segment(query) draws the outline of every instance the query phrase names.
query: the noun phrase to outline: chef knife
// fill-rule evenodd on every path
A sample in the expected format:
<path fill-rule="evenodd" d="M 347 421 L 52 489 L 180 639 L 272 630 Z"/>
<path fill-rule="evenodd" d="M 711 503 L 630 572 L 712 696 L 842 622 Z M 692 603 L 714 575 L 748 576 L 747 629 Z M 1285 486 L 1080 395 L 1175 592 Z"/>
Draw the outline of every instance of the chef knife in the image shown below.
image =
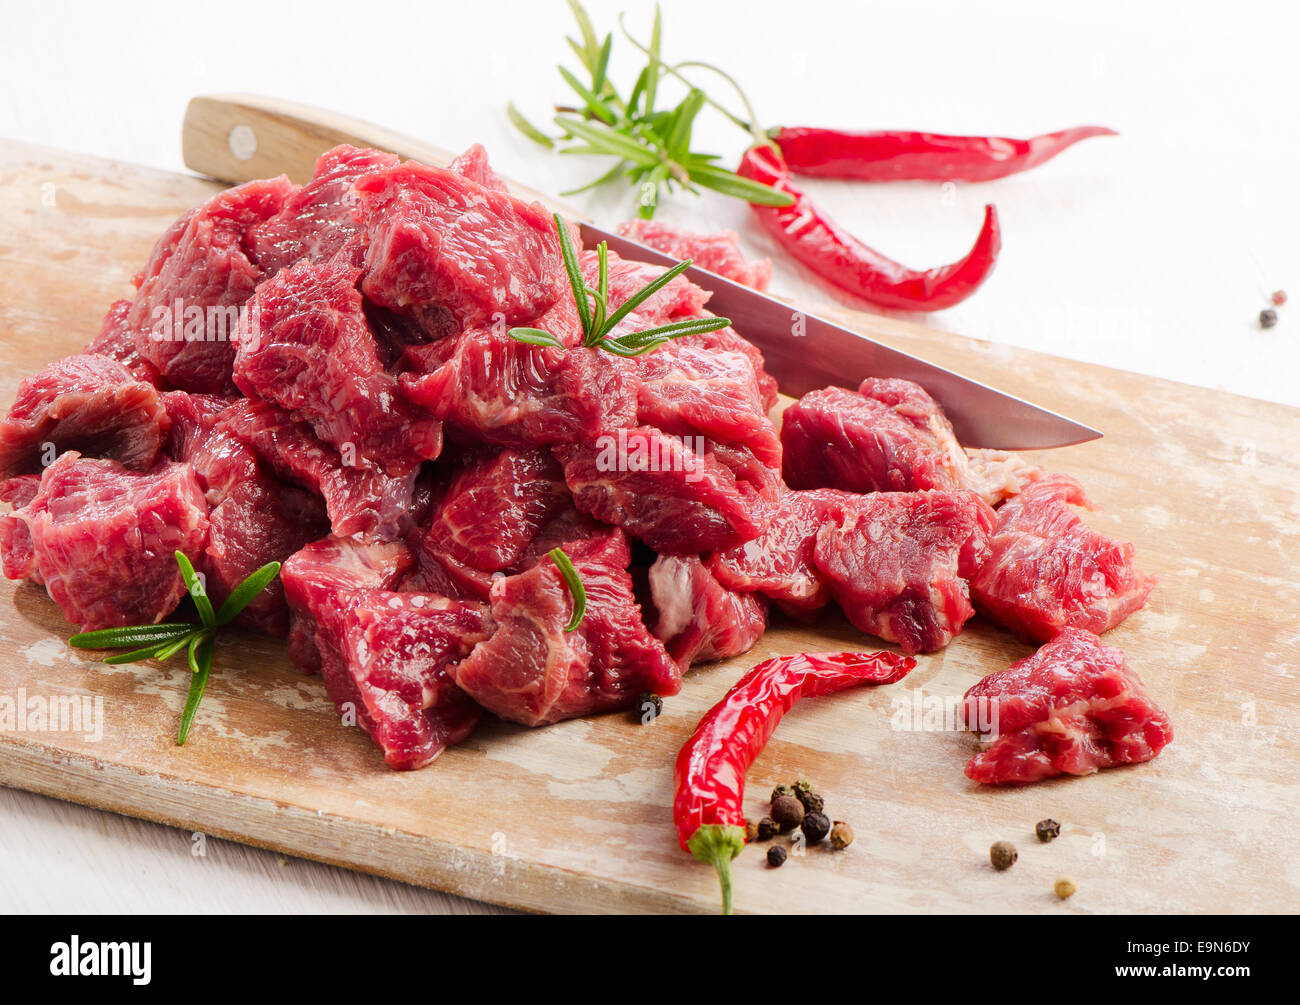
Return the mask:
<path fill-rule="evenodd" d="M 864 377 L 901 377 L 922 385 L 943 407 L 960 441 L 967 446 L 1011 450 L 1058 447 L 1096 439 L 1103 434 L 1088 426 L 820 318 L 703 269 L 694 266 L 685 273 L 693 282 L 710 291 L 709 310 L 731 320 L 736 330 L 762 350 L 768 369 L 784 393 L 796 396 L 830 384 L 855 388 Z M 306 105 L 253 95 L 233 94 L 195 97 L 188 106 L 182 132 L 183 158 L 189 168 L 232 184 L 285 173 L 299 184 L 308 181 L 318 155 L 340 143 L 377 148 L 420 161 L 444 167 L 451 159 L 445 151 L 370 123 Z M 604 240 L 619 256 L 671 266 L 678 261 L 639 243 L 582 222 L 583 241 L 589 248 Z M 554 200 L 511 182 L 514 192 L 554 205 Z"/>

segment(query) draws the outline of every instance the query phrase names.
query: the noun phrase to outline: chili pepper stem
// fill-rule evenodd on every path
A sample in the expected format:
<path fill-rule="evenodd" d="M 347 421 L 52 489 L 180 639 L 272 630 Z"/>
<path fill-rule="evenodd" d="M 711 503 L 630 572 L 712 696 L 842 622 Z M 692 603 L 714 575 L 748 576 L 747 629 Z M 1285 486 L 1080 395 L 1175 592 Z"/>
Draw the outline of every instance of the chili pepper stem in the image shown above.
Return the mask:
<path fill-rule="evenodd" d="M 722 915 L 731 915 L 733 899 L 731 861 L 743 850 L 745 843 L 745 832 L 743 828 L 729 825 L 706 824 L 699 827 L 688 842 L 688 847 L 695 859 L 715 867 L 720 883 L 722 892 Z"/>

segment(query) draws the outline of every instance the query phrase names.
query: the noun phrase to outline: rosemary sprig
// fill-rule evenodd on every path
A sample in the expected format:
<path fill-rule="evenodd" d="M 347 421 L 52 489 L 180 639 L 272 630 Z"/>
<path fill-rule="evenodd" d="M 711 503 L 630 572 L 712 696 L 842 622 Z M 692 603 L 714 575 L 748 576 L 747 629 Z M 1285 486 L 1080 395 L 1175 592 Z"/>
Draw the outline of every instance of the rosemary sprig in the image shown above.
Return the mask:
<path fill-rule="evenodd" d="M 553 217 L 560 244 L 563 262 L 572 288 L 583 332 L 582 346 L 602 349 L 626 358 L 649 352 L 673 339 L 722 329 L 730 325 L 730 319 L 718 317 L 693 318 L 615 337 L 612 333 L 628 315 L 690 266 L 693 262 L 688 259 L 665 271 L 629 297 L 613 311 L 609 312 L 609 276 L 607 243 L 603 241 L 597 246 L 598 276 L 596 287 L 587 286 L 582 276 L 575 247 L 562 217 L 555 213 Z M 530 327 L 514 327 L 506 333 L 513 339 L 532 345 L 566 348 L 560 340 L 546 330 Z"/>
<path fill-rule="evenodd" d="M 97 649 L 129 648 L 129 651 L 108 656 L 102 662 L 115 665 L 153 659 L 165 661 L 185 649 L 191 673 L 190 687 L 177 738 L 177 745 L 185 745 L 210 675 L 215 634 L 233 619 L 279 574 L 280 562 L 272 562 L 251 573 L 231 593 L 216 612 L 205 590 L 204 581 L 196 572 L 190 559 L 181 551 L 175 551 L 175 557 L 187 590 L 194 602 L 201 624 L 174 622 L 104 629 L 76 634 L 68 640 L 74 648 Z"/>
<path fill-rule="evenodd" d="M 693 151 L 691 147 L 695 120 L 706 104 L 712 106 L 761 144 L 771 141 L 757 126 L 747 99 L 739 93 L 749 115 L 748 122 L 730 112 L 682 75 L 683 67 L 705 67 L 718 73 L 740 92 L 734 80 L 711 65 L 691 62 L 669 65 L 662 60 L 662 19 L 657 4 L 649 43 L 644 46 L 619 25 L 626 39 L 648 58 L 625 99 L 608 77 L 613 32 L 600 39 L 579 0 L 568 0 L 579 29 L 579 39 L 565 37 L 586 74 L 586 81 L 564 66 L 557 67 L 562 78 L 578 98 L 577 104 L 556 105 L 554 122 L 562 131 L 555 139 L 530 123 L 511 102 L 505 110 L 511 123 L 533 142 L 561 153 L 613 157 L 614 165 L 587 185 L 562 194 L 571 195 L 624 177 L 637 191 L 638 215 L 651 219 L 664 193 L 680 187 L 697 194 L 704 187 L 754 203 L 776 206 L 789 206 L 793 200 L 789 194 L 740 176 L 718 165 L 719 156 Z M 661 76 L 672 76 L 687 86 L 687 94 L 673 108 L 656 108 Z"/>
<path fill-rule="evenodd" d="M 560 572 L 566 583 L 573 601 L 573 612 L 569 622 L 565 627 L 565 632 L 572 632 L 580 625 L 585 615 L 586 601 L 586 593 L 581 578 L 571 560 L 561 548 L 557 547 L 547 553 Z"/>

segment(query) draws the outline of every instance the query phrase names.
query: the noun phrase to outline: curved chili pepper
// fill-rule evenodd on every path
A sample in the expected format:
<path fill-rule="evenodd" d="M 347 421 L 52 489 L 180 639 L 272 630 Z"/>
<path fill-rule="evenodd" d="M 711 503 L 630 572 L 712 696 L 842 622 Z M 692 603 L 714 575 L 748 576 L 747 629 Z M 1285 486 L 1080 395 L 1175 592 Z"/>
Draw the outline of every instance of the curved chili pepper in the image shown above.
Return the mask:
<path fill-rule="evenodd" d="M 1024 139 L 949 135 L 908 131 L 851 132 L 807 127 L 780 128 L 774 135 L 791 173 L 819 177 L 873 181 L 921 180 L 954 181 L 990 181 L 1033 168 L 1085 138 L 1118 134 L 1105 127 L 1083 126 Z"/>
<path fill-rule="evenodd" d="M 722 887 L 724 914 L 731 914 L 732 894 L 730 862 L 743 849 L 746 838 L 742 805 L 746 771 L 765 745 L 784 713 L 802 698 L 828 694 L 859 684 L 889 684 L 901 679 L 917 665 L 912 658 L 886 652 L 867 653 L 813 653 L 772 658 L 756 665 L 706 714 L 678 755 L 675 767 L 674 815 L 680 846 L 701 861 L 716 867 Z"/>
<path fill-rule="evenodd" d="M 836 286 L 878 306 L 903 310 L 932 311 L 950 307 L 970 296 L 991 273 L 1002 243 L 995 207 L 987 205 L 982 229 L 968 255 L 954 263 L 924 271 L 912 270 L 878 253 L 833 223 L 790 181 L 789 172 L 779 152 L 771 146 L 755 146 L 746 153 L 737 173 L 793 195 L 795 202 L 786 208 L 750 204 L 762 224 L 793 257 Z"/>

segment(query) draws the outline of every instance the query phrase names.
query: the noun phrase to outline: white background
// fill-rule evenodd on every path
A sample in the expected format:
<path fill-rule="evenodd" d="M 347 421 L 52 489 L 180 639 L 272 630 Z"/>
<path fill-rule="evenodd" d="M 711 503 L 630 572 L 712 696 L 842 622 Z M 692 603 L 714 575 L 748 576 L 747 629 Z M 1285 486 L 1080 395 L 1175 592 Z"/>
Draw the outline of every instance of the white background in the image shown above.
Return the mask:
<path fill-rule="evenodd" d="M 923 322 L 970 335 L 1300 406 L 1300 301 L 1281 308 L 1278 327 L 1262 332 L 1256 317 L 1278 287 L 1300 300 L 1300 121 L 1295 4 L 1098 3 L 785 3 L 664 0 L 665 58 L 715 61 L 743 82 L 762 122 L 1025 136 L 1078 124 L 1108 124 L 1122 135 L 1090 140 L 1031 173 L 988 184 L 960 185 L 946 196 L 936 184 L 808 183 L 807 187 L 842 224 L 884 252 L 912 265 L 933 266 L 962 256 L 975 236 L 985 202 L 997 203 L 1005 246 L 995 274 L 971 300 Z M 0 135 L 182 171 L 178 127 L 190 95 L 245 90 L 299 100 L 363 117 L 451 149 L 484 142 L 499 172 L 553 194 L 603 172 L 601 162 L 548 154 L 515 133 L 501 114 L 508 98 L 542 124 L 550 103 L 568 96 L 553 64 L 576 66 L 562 39 L 573 28 L 563 0 L 279 4 L 224 1 L 200 5 L 4 3 L 0 59 Z M 0 789 L 0 911 L 482 910 L 465 901 L 215 841 L 204 859 L 191 856 L 188 834 Z M 731 227 L 751 252 L 776 257 L 774 289 L 813 304 L 831 295 L 796 268 L 786 267 L 740 203 L 710 194 L 665 205 L 662 218 L 703 230 Z M 634 35 L 648 37 L 651 6 L 636 0 L 588 3 L 598 31 L 615 30 L 620 9 Z M 716 117 L 701 121 L 697 141 L 734 163 L 745 136 Z M 629 217 L 632 193 L 619 190 L 572 200 L 602 224 Z M 639 67 L 630 44 L 616 36 L 613 79 L 626 85 Z M 703 75 L 698 81 L 725 103 L 735 104 L 724 85 Z"/>

